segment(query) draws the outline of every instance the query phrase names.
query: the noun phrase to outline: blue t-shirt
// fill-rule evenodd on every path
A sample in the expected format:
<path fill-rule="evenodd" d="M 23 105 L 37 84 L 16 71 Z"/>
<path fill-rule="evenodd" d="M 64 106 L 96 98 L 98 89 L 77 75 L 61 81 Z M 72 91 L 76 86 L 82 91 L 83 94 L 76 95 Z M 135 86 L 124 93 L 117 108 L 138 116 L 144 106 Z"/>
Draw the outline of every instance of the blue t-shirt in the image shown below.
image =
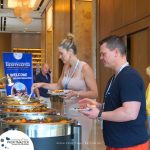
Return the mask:
<path fill-rule="evenodd" d="M 50 83 L 51 79 L 49 74 L 48 73 L 45 77 L 41 72 L 36 76 L 35 81 L 36 83 L 41 82 Z M 44 88 L 40 87 L 42 88 L 39 88 L 39 92 L 40 96 L 47 98 L 49 97 L 49 94 L 47 94 L 48 92 L 48 90 Z"/>
<path fill-rule="evenodd" d="M 119 148 L 124 148 L 133 146 L 144 143 L 148 140 L 148 135 L 147 130 L 145 125 L 146 117 L 146 107 L 145 90 L 143 81 L 139 74 L 138 74 L 136 70 L 135 70 L 129 66 L 126 67 L 122 69 L 122 70 L 112 82 L 112 83 L 108 92 L 107 89 L 111 80 L 109 81 L 107 86 L 106 89 L 104 97 L 105 104 L 104 111 L 112 111 L 120 107 L 121 107 L 124 102 L 134 101 L 138 101 L 141 102 L 141 107 L 139 113 L 139 114 L 136 120 L 123 122 L 119 122 L 105 121 L 104 119 L 103 126 L 103 133 L 105 144 L 110 147 Z"/>

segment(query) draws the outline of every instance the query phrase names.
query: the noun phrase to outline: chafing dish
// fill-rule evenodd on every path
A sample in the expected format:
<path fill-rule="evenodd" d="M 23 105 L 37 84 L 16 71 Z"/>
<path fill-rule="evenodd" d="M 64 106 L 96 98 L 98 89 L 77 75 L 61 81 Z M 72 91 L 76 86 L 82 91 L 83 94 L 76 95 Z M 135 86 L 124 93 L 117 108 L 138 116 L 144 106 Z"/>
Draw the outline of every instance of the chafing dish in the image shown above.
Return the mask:
<path fill-rule="evenodd" d="M 69 135 L 71 134 L 71 125 L 75 123 L 73 121 L 63 117 L 56 115 L 28 115 L 30 116 L 20 117 L 22 116 L 14 117 L 8 117 L 4 118 L 1 120 L 2 124 L 2 127 L 0 128 L 5 129 L 10 128 L 20 130 L 27 134 L 30 137 L 34 138 L 41 137 L 39 138 L 46 137 L 55 137 Z M 50 118 L 54 121 L 44 121 L 49 119 Z M 25 120 L 27 121 L 24 121 Z M 64 120 L 66 121 L 63 121 Z"/>
<path fill-rule="evenodd" d="M 73 120 L 63 117 L 59 115 L 43 115 L 45 116 L 39 115 L 33 115 L 29 116 L 24 117 L 26 118 L 18 117 L 13 117 L 3 118 L 1 121 L 1 132 L 4 132 L 11 129 L 15 130 L 19 130 L 25 133 L 30 137 L 33 142 L 35 150 L 48 150 L 52 149 L 59 150 L 80 150 L 81 136 L 81 126 L 77 124 L 77 122 Z M 51 122 L 41 122 L 40 120 L 49 119 L 47 118 L 51 118 L 54 120 Z M 33 120 L 30 122 L 20 122 L 16 121 L 22 119 Z M 35 123 L 34 120 L 38 120 L 40 121 Z M 10 120 L 13 119 L 15 120 Z"/>
<path fill-rule="evenodd" d="M 41 107 L 31 107 L 29 110 L 29 107 L 24 107 L 28 109 L 13 108 L 3 108 L 0 112 L 1 116 L 3 116 L 2 118 L 14 116 L 26 116 L 24 117 L 31 116 L 36 116 L 38 114 L 39 116 L 43 116 L 44 118 L 44 116 L 49 114 L 50 115 L 55 115 L 57 114 L 57 110 L 55 109 L 50 108 L 46 108 L 43 106 Z M 42 109 L 44 108 L 45 110 Z"/>
<path fill-rule="evenodd" d="M 12 97 L 10 96 L 3 99 L 0 101 L 1 113 L 2 117 L 0 125 L 0 133 L 13 129 L 14 130 L 19 130 L 23 132 L 28 135 L 31 139 L 34 145 L 34 149 L 37 150 L 48 150 L 52 149 L 59 150 L 80 150 L 81 146 L 81 126 L 77 124 L 77 122 L 67 118 L 65 118 L 59 115 L 55 115 L 58 113 L 55 109 L 50 109 L 38 111 L 42 107 L 46 107 L 37 100 L 32 100 L 28 101 L 20 99 L 17 97 Z M 13 117 L 15 121 L 11 120 Z M 52 123 L 50 118 L 52 118 Z"/>
<path fill-rule="evenodd" d="M 40 103 L 40 101 L 36 98 L 30 98 L 30 100 L 28 100 L 29 95 L 28 97 L 27 95 L 25 96 L 16 96 L 11 95 L 4 97 L 0 99 L 0 105 L 16 105 L 29 104 L 30 105 L 35 103 L 36 104 Z"/>

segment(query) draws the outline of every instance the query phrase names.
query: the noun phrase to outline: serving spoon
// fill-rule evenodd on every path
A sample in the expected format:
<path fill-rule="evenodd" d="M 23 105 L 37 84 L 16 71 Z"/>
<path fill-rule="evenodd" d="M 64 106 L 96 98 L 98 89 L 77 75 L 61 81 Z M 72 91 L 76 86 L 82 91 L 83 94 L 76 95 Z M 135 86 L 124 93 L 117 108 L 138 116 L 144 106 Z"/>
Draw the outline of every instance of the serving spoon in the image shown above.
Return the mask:
<path fill-rule="evenodd" d="M 31 88 L 31 92 L 27 100 L 29 102 L 31 97 L 33 93 L 34 88 Z"/>

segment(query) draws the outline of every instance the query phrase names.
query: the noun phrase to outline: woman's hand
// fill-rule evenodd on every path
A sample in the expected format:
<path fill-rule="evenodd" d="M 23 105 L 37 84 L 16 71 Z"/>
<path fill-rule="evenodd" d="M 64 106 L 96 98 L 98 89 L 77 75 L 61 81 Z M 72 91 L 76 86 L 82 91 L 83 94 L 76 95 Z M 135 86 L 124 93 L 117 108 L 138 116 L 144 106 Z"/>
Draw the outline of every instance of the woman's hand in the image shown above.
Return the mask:
<path fill-rule="evenodd" d="M 63 98 L 67 99 L 71 99 L 69 98 L 73 97 L 77 95 L 77 92 L 75 91 L 69 90 L 63 97 Z"/>
<path fill-rule="evenodd" d="M 32 85 L 32 89 L 34 89 L 42 87 L 42 83 L 35 83 Z"/>

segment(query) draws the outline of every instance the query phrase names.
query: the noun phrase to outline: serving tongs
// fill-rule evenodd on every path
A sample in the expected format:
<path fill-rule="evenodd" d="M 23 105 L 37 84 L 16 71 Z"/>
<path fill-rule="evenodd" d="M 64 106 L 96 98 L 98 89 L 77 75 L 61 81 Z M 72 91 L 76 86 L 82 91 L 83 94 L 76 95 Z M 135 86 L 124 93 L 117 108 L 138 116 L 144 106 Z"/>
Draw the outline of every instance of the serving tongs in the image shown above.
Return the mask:
<path fill-rule="evenodd" d="M 29 103 L 31 98 L 31 97 L 33 93 L 33 90 L 35 89 L 31 88 L 31 92 L 27 100 Z"/>

